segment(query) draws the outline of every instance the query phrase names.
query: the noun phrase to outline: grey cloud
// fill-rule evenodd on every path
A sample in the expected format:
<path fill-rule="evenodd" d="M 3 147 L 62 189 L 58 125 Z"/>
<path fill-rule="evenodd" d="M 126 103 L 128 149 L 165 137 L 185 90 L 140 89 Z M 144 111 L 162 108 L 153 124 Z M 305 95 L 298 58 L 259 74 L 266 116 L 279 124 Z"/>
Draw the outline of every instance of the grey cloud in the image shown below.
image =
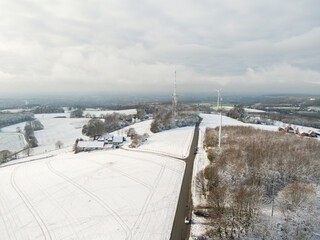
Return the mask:
<path fill-rule="evenodd" d="M 158 90 L 169 90 L 172 86 L 174 68 L 177 67 L 179 90 L 183 91 L 194 90 L 201 91 L 223 86 L 225 90 L 253 92 L 258 88 L 262 91 L 274 92 L 277 84 L 283 85 L 288 84 L 294 86 L 286 89 L 291 92 L 298 88 L 306 93 L 316 90 L 320 81 L 320 16 L 317 11 L 320 7 L 320 2 L 316 0 L 302 1 L 262 1 L 246 0 L 242 1 L 194 0 L 162 1 L 131 1 L 127 0 L 93 1 L 33 1 L 3 0 L 0 4 L 0 82 L 2 86 L 0 92 L 17 92 L 19 87 L 24 91 L 89 91 L 104 90 L 108 91 L 135 90 L 154 91 L 156 85 Z"/>

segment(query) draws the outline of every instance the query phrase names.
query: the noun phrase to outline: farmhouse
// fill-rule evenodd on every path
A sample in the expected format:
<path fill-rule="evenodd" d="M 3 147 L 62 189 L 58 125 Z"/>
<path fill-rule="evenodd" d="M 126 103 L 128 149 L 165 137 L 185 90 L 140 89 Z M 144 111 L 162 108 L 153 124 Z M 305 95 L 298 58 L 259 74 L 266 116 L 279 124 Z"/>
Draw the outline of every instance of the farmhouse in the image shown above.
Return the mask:
<path fill-rule="evenodd" d="M 115 136 L 108 134 L 104 135 L 98 135 L 94 136 L 93 141 L 79 141 L 77 145 L 80 150 L 81 151 L 98 150 L 115 148 L 120 146 L 121 145 L 122 145 L 125 140 L 126 139 L 122 136 Z"/>

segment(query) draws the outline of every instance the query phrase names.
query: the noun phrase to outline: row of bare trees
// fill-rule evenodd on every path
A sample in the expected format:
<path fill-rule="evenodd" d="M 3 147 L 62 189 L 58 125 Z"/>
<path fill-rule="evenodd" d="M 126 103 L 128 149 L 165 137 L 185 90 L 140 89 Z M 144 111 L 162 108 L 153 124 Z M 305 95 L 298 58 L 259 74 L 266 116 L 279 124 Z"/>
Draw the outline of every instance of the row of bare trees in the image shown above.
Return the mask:
<path fill-rule="evenodd" d="M 127 132 L 127 137 L 130 137 L 132 141 L 132 142 L 129 146 L 129 147 L 134 148 L 135 148 L 139 147 L 142 143 L 146 141 L 149 136 L 147 133 L 145 133 L 142 135 L 138 134 L 134 128 L 129 128 Z"/>
<path fill-rule="evenodd" d="M 117 113 L 112 113 L 114 114 L 110 114 L 104 115 L 104 119 L 94 118 L 90 119 L 88 123 L 84 125 L 82 130 L 82 134 L 92 137 L 96 135 L 100 135 L 107 132 L 112 132 L 120 129 L 130 125 L 132 124 L 132 116 L 130 115 L 121 114 Z"/>
<path fill-rule="evenodd" d="M 153 113 L 153 122 L 152 122 L 150 130 L 154 133 L 160 132 L 161 131 L 175 128 L 195 125 L 199 120 L 199 118 L 191 108 L 191 110 L 187 108 L 178 109 L 178 114 L 174 117 L 172 113 L 172 109 L 168 107 L 158 107 Z"/>

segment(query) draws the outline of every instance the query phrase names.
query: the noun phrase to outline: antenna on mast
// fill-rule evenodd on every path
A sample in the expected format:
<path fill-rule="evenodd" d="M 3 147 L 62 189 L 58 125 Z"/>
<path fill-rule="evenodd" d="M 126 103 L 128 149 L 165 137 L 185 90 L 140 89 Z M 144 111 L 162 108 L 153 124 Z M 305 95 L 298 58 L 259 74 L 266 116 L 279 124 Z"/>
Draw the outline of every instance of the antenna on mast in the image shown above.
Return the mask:
<path fill-rule="evenodd" d="M 174 88 L 172 103 L 172 114 L 175 119 L 177 115 L 177 102 L 176 87 L 176 70 L 175 68 L 175 73 L 174 84 Z"/>

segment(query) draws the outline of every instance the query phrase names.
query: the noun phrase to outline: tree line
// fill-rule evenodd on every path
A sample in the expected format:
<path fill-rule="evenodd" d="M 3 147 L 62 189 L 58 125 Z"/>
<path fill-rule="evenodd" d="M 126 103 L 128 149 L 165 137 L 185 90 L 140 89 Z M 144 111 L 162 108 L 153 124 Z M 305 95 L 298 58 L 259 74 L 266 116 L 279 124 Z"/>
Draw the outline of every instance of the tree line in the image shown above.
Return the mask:
<path fill-rule="evenodd" d="M 34 114 L 30 112 L 13 113 L 7 112 L 0 112 L 0 128 L 1 128 L 15 124 L 22 122 L 34 120 Z"/>
<path fill-rule="evenodd" d="M 38 107 L 33 110 L 33 111 L 35 114 L 48 113 L 64 113 L 64 109 L 62 107 L 52 106 L 38 106 Z"/>
<path fill-rule="evenodd" d="M 154 133 L 160 132 L 161 131 L 175 128 L 180 127 L 182 127 L 194 125 L 199 121 L 199 116 L 192 110 L 185 108 L 178 110 L 177 115 L 178 116 L 173 116 L 172 108 L 170 107 L 165 107 L 163 106 L 158 108 L 153 111 L 153 121 L 152 121 L 150 130 Z"/>
<path fill-rule="evenodd" d="M 120 129 L 130 125 L 132 124 L 132 115 L 128 115 L 116 113 L 111 113 L 113 114 L 108 114 L 103 117 L 102 119 L 98 118 L 94 118 L 90 119 L 88 123 L 83 126 L 82 130 L 82 134 L 88 136 L 92 137 L 96 135 L 100 135 L 105 133 L 109 133 Z"/>

